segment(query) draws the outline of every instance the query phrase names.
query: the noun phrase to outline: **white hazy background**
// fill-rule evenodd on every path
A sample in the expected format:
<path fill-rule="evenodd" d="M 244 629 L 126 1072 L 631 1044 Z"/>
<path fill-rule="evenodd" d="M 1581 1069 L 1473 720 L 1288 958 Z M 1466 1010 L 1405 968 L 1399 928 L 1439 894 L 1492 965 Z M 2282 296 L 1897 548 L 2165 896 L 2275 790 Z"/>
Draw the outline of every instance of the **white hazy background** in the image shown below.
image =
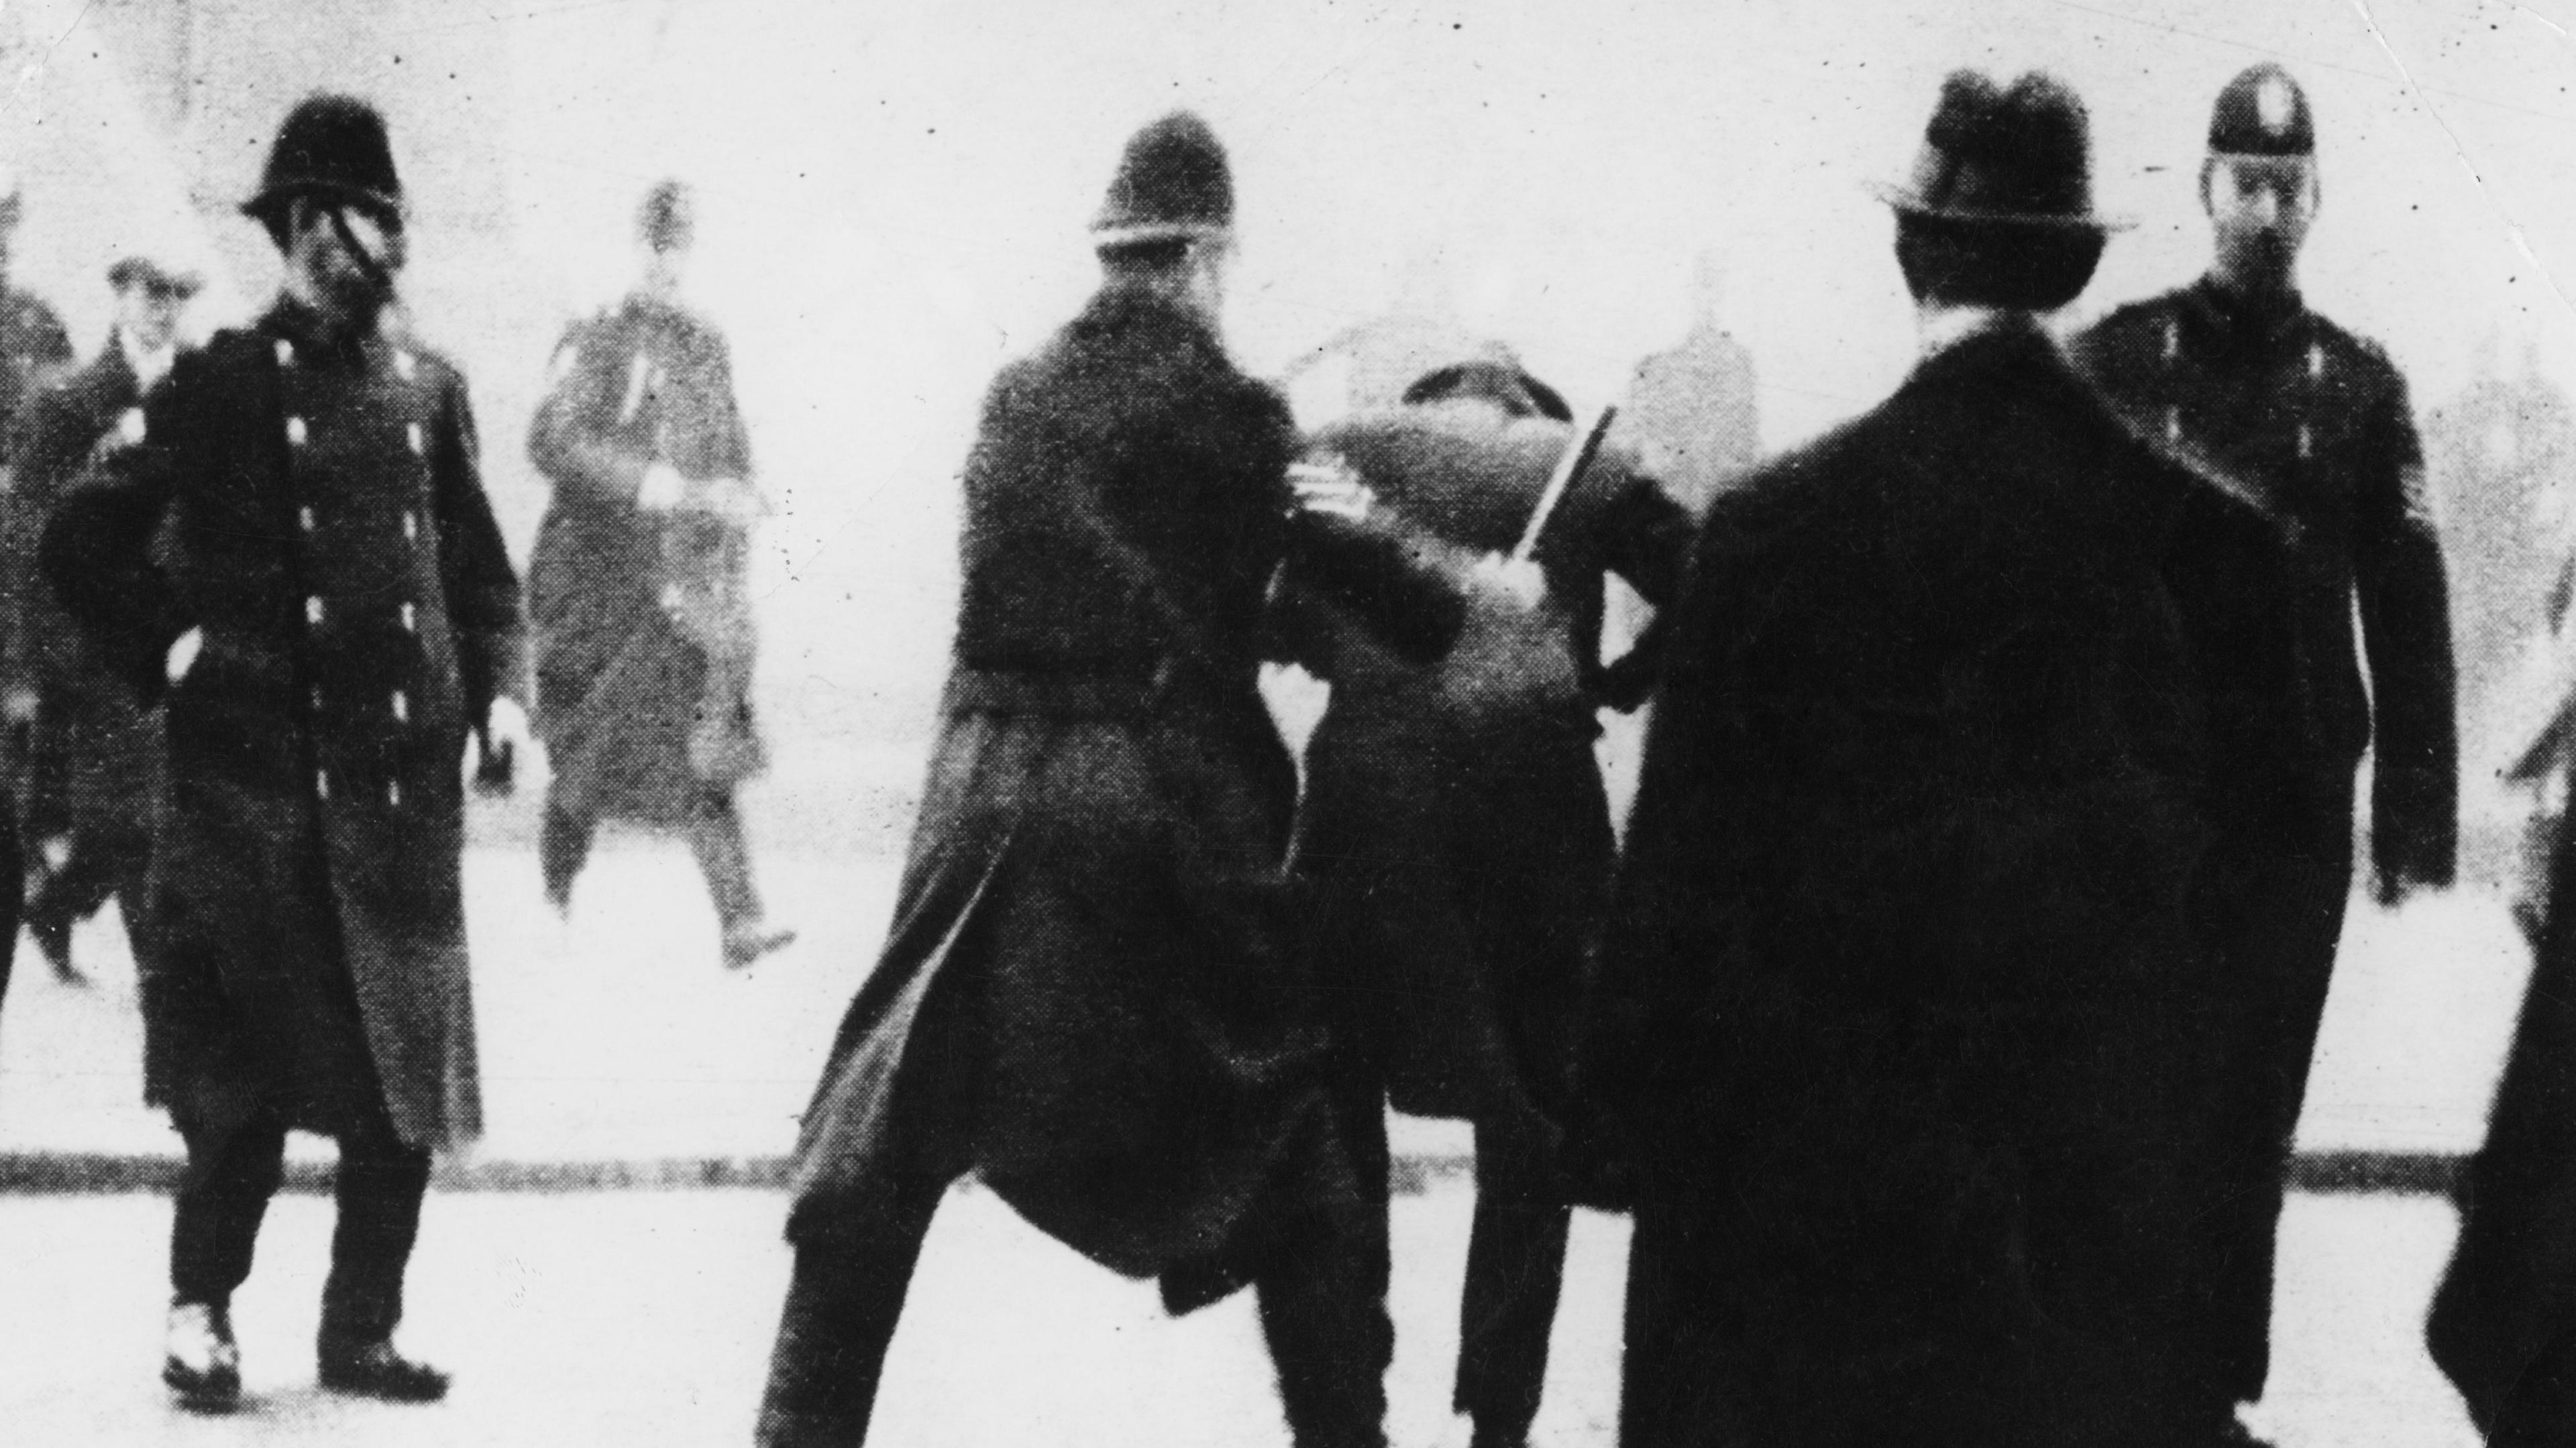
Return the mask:
<path fill-rule="evenodd" d="M 2053 69 L 2091 106 L 2098 207 L 2128 218 L 2077 314 L 2188 281 L 2207 259 L 2195 187 L 2209 102 L 2241 66 L 2280 59 L 2307 85 L 2320 131 L 2325 203 L 2303 272 L 2314 305 L 2391 349 L 2424 411 L 2499 364 L 2576 377 L 2576 5 L 2377 0 L 1929 3 L 1046 3 L 824 3 L 820 0 L 347 0 L 195 8 L 193 36 L 255 28 L 261 55 L 239 94 L 218 53 L 189 82 L 227 125 L 156 129 L 134 92 L 133 18 L 187 0 L 0 0 L 0 35 L 18 34 L 0 124 L 31 202 L 15 272 L 64 311 L 86 352 L 105 328 L 104 264 L 135 243 L 194 258 L 218 275 L 198 324 L 237 319 L 274 284 L 262 242 L 225 208 L 248 192 L 276 119 L 306 85 L 329 84 L 383 99 L 419 219 L 411 290 L 421 332 L 462 361 L 478 393 L 492 490 L 523 550 L 544 497 L 522 454 L 525 422 L 553 336 L 626 285 L 633 201 L 663 174 L 694 181 L 703 204 L 696 299 L 731 335 L 758 456 L 782 511 L 765 533 L 765 699 L 785 781 L 912 783 L 926 739 L 953 606 L 956 479 L 985 381 L 1075 311 L 1096 277 L 1083 234 L 1126 134 L 1173 106 L 1203 112 L 1233 150 L 1243 242 L 1230 328 L 1245 365 L 1272 375 L 1331 334 L 1402 302 L 1443 306 L 1507 341 L 1580 406 L 1617 399 L 1635 362 L 1688 330 L 1695 257 L 1714 253 L 1729 278 L 1721 317 L 1757 360 L 1765 446 L 1790 446 L 1883 397 L 1909 366 L 1913 326 L 1872 182 L 1904 176 L 1945 71 Z M 1398 298 L 1400 278 L 1429 276 L 1443 296 Z"/>

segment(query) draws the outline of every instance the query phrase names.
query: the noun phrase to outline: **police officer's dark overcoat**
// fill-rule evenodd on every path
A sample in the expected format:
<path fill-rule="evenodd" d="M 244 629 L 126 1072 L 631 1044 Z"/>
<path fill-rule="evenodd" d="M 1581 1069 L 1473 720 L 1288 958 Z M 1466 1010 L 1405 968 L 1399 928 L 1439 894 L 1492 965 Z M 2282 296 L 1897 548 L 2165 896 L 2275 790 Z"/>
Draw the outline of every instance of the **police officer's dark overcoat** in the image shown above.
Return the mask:
<path fill-rule="evenodd" d="M 2421 452 L 2402 378 L 2381 351 L 2287 297 L 2246 299 L 2205 278 L 2191 286 L 2119 309 L 2077 340 L 2077 360 L 2146 439 L 2224 472 L 2252 494 L 2284 530 L 2298 682 L 2282 724 L 2301 742 L 2284 763 L 2291 790 L 2271 817 L 2235 816 L 2217 847 L 2228 859 L 2209 920 L 2230 966 L 2217 1002 L 2234 1021 L 2211 1097 L 2209 1149 L 2241 1183 L 2209 1220 L 2204 1265 L 2218 1273 L 2212 1331 L 2228 1344 L 2230 1382 L 2241 1399 L 2259 1398 L 2267 1373 L 2272 1261 L 2284 1172 L 2326 999 L 2351 882 L 2355 769 L 2366 746 L 2374 752 L 2370 847 L 2380 876 L 2446 885 L 2456 856 L 2457 757 L 2452 646 L 2444 562 L 2424 494 Z M 2370 678 L 2366 693 L 2352 625 L 2357 607 Z"/>
<path fill-rule="evenodd" d="M 1694 528 L 1688 514 L 1620 448 L 1601 452 L 1553 515 L 1536 554 L 1549 579 L 1556 637 L 1530 642 L 1561 652 L 1570 688 L 1486 709 L 1454 696 L 1442 668 L 1408 661 L 1326 603 L 1308 663 L 1334 685 L 1330 703 L 1309 741 L 1298 860 L 1317 888 L 1312 907 L 1328 968 L 1347 977 L 1338 996 L 1357 1006 L 1355 1025 L 1375 1036 L 1397 1107 L 1422 1114 L 1488 1117 L 1561 1108 L 1580 987 L 1606 901 L 1615 841 L 1594 747 L 1598 706 L 1634 707 L 1652 676 L 1652 658 L 1633 654 L 1606 668 L 1599 656 L 1605 574 L 1616 573 L 1659 608 L 1676 590 Z M 1469 554 L 1512 550 L 1575 431 L 1544 416 L 1512 418 L 1496 408 L 1393 408 L 1340 421 L 1313 437 L 1308 455 L 1356 470 L 1384 503 Z"/>
<path fill-rule="evenodd" d="M 149 1089 L 156 1098 L 219 1123 L 258 1084 L 281 1093 L 297 1127 L 344 1134 L 366 1118 L 374 1086 L 405 1141 L 427 1146 L 476 1134 L 480 1107 L 460 882 L 463 743 L 499 689 L 516 690 L 520 615 L 516 580 L 478 477 L 474 424 L 462 377 L 416 343 L 379 334 L 335 340 L 292 300 L 282 300 L 254 328 L 226 331 L 182 358 L 144 404 L 145 439 L 110 454 L 55 512 L 39 556 L 66 609 L 142 700 L 166 699 L 167 790 L 156 838 L 152 891 L 163 962 L 146 984 Z M 175 686 L 165 678 L 165 654 L 190 629 L 202 631 L 203 649 Z"/>
<path fill-rule="evenodd" d="M 122 445 L 141 424 L 139 383 L 122 349 L 112 341 L 90 365 L 38 392 L 18 415 L 8 446 L 12 480 L 5 519 L 9 673 L 30 683 L 40 702 L 32 733 L 26 797 L 20 802 L 28 834 L 70 833 L 103 840 L 150 828 L 160 743 L 158 725 L 76 631 L 35 569 L 34 548 L 43 526 L 97 449 Z"/>
<path fill-rule="evenodd" d="M 963 590 L 942 727 L 886 952 L 847 1013 L 801 1138 L 790 1236 L 802 1242 L 831 1233 L 844 1207 L 864 1216 L 890 1171 L 976 1172 L 1033 1222 L 1101 1263 L 1138 1276 L 1215 1258 L 1278 1182 L 1285 1154 L 1330 1129 L 1317 1014 L 1296 947 L 1299 920 L 1281 870 L 1295 793 L 1295 771 L 1255 687 L 1267 642 L 1265 592 L 1282 559 L 1313 568 L 1328 591 L 1340 554 L 1305 556 L 1306 525 L 1291 524 L 1286 472 L 1297 441 L 1284 399 L 1237 370 L 1207 327 L 1149 290 L 1113 281 L 1037 355 L 1005 368 L 991 387 L 964 478 Z M 1381 580 L 1386 614 L 1423 620 L 1421 647 L 1437 648 L 1456 624 L 1454 594 L 1414 592 L 1359 539 L 1357 580 Z M 1358 1183 L 1346 1170 L 1304 1188 L 1351 1194 Z"/>
<path fill-rule="evenodd" d="M 619 818 L 666 825 L 691 819 L 705 788 L 735 784 L 736 777 L 703 778 L 689 747 L 709 664 L 707 650 L 683 636 L 664 607 L 665 586 L 687 586 L 666 572 L 665 534 L 689 521 L 638 509 L 634 492 L 646 464 L 663 460 L 688 479 L 749 478 L 751 457 L 723 336 L 696 314 L 668 302 L 637 296 L 570 328 L 557 347 L 560 376 L 531 423 L 529 454 L 555 488 L 530 562 L 529 599 L 537 688 L 536 722 L 557 780 L 551 800 L 579 819 Z M 709 757 L 744 761 L 758 756 L 746 694 L 710 712 L 740 745 L 700 751 Z"/>
<path fill-rule="evenodd" d="M 2213 793 L 2264 764 L 2242 691 L 2282 686 L 2287 644 L 2265 621 L 2273 539 L 2255 512 L 2143 447 L 2027 318 L 1996 324 L 1926 359 L 1888 402 L 1714 502 L 1674 614 L 1581 1074 L 1591 1119 L 1583 1145 L 1633 1166 L 1628 1443 L 1698 1442 L 1702 1422 L 1748 1422 L 1747 1442 L 2158 1442 L 2198 1364 L 2179 1312 L 2188 1221 L 2208 1204 L 2181 1124 L 2197 1119 L 2196 1009 L 2210 973 L 2191 929 Z"/>
<path fill-rule="evenodd" d="M 2250 489 L 2287 532 L 2308 748 L 2304 764 L 2327 799 L 2342 794 L 2341 828 L 2348 830 L 2351 779 L 2365 748 L 2375 748 L 2371 847 L 2381 870 L 2441 884 L 2451 878 L 2456 838 L 2457 756 L 2452 647 L 2444 563 L 2423 485 L 2423 460 L 2403 378 L 2380 349 L 2291 299 L 2269 308 L 2238 300 L 2206 277 L 2191 286 L 2117 309 L 2077 340 L 2076 359 L 2146 437 L 2211 462 Z M 2350 620 L 2357 599 L 2370 676 L 2366 692 Z"/>

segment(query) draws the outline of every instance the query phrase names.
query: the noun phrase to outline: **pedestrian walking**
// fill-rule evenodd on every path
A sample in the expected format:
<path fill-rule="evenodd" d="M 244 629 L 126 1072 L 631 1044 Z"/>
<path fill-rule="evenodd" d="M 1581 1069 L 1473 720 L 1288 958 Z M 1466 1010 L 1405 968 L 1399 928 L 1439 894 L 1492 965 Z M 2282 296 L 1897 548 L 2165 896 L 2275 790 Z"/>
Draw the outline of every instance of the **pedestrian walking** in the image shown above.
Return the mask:
<path fill-rule="evenodd" d="M 2285 565 L 2297 636 L 2305 747 L 2292 762 L 2295 786 L 2273 817 L 2244 817 L 2225 839 L 2213 925 L 2230 969 L 2212 1007 L 2232 1035 L 2211 1107 L 2211 1152 L 2227 1165 L 2234 1188 L 2207 1220 L 2202 1259 L 2213 1273 L 2211 1330 L 2224 1344 L 2222 1372 L 2238 1400 L 2260 1400 L 2268 1371 L 2275 1233 L 2299 1114 L 2352 884 L 2355 774 L 2365 747 L 2374 753 L 2371 834 L 2374 894 L 2384 905 L 2453 880 L 2458 788 L 2452 638 L 2444 559 L 2425 494 L 2422 453 L 2403 378 L 2381 349 L 2308 309 L 2297 286 L 2296 260 L 2321 205 L 2313 116 L 2304 92 L 2287 72 L 2267 61 L 2240 72 L 2213 107 L 2199 191 L 2216 242 L 2210 271 L 2192 285 L 2117 309 L 2076 341 L 2079 364 L 2147 438 L 2241 479 L 2293 540 Z"/>
<path fill-rule="evenodd" d="M 470 725 L 520 736 L 518 587 L 478 476 L 474 427 L 463 378 L 387 317 L 405 258 L 404 198 L 380 115 L 362 100 L 317 94 L 288 113 L 246 211 L 269 232 L 284 262 L 283 291 L 258 321 L 181 355 L 143 404 L 139 438 L 111 452 L 57 507 L 38 556 L 67 613 L 142 704 L 164 705 L 166 783 L 153 849 L 147 914 L 158 937 L 143 980 L 148 1098 L 169 1108 L 189 1154 L 173 1212 L 167 1382 L 184 1404 L 225 1408 L 241 1388 L 228 1304 L 247 1272 L 290 1128 L 338 1139 L 337 1222 L 316 1343 L 325 1389 L 408 1402 L 442 1397 L 448 1378 L 393 1346 L 433 1148 L 474 1137 L 481 1117 L 460 878 L 464 751 Z"/>
<path fill-rule="evenodd" d="M 32 937 L 59 979 L 83 981 L 71 958 L 72 927 L 116 898 L 139 960 L 148 938 L 142 922 L 160 747 L 159 721 L 80 637 L 35 569 L 34 547 L 54 509 L 98 449 L 126 446 L 141 436 L 141 397 L 168 373 L 175 357 L 181 310 L 201 285 L 194 275 L 171 272 L 143 255 L 121 258 L 107 272 L 118 318 L 106 344 L 88 366 L 36 393 L 17 417 L 7 454 L 13 459 L 6 526 L 8 576 L 0 591 L 14 610 L 5 635 L 9 677 L 23 680 L 34 696 L 19 836 L 31 883 L 24 913 Z"/>
<path fill-rule="evenodd" d="M 2226 1442 L 2232 1402 L 2212 1389 L 2186 1287 L 2210 1188 L 2174 1125 L 2195 1119 L 2197 1014 L 2213 971 L 2195 936 L 2198 869 L 2218 795 L 2257 785 L 2279 745 L 2256 734 L 2289 669 L 2270 578 L 2279 543 L 2255 509 L 2135 439 L 2042 329 L 2090 278 L 2110 227 L 2091 211 L 2087 114 L 2070 89 L 2038 72 L 2005 86 L 1965 71 L 1946 80 L 1910 185 L 1893 190 L 1897 260 L 1919 308 L 1924 355 L 1892 398 L 1819 441 L 1762 467 L 1714 500 L 1671 623 L 1624 864 L 1582 1053 L 1576 1158 L 1588 1191 L 1634 1212 L 1620 1430 L 1627 1448 L 1689 1444 L 2164 1445 Z"/>
<path fill-rule="evenodd" d="M 1446 575 L 1418 568 L 1363 489 L 1326 485 L 1300 507 L 1288 476 L 1296 439 L 1284 399 L 1233 366 L 1216 331 L 1233 238 L 1234 189 L 1223 147 L 1197 117 L 1176 113 L 1132 137 L 1092 233 L 1105 281 L 1074 321 L 992 383 L 964 478 L 963 587 L 943 724 L 888 943 L 845 1019 L 797 1147 L 788 1234 L 796 1255 L 758 1432 L 764 1445 L 855 1444 L 865 1439 L 886 1351 L 924 1235 L 947 1184 L 971 1171 L 1039 1228 L 1121 1274 L 1156 1277 L 1176 1313 L 1254 1286 L 1291 1433 L 1300 1445 L 1380 1445 L 1389 1326 L 1383 1162 L 1352 1159 L 1382 1141 L 1380 1093 L 1334 1075 L 1284 863 L 1296 774 L 1255 686 L 1269 636 L 1264 599 L 1282 562 L 1421 655 L 1444 647 L 1461 614 Z"/>
<path fill-rule="evenodd" d="M 548 899 L 565 911 L 601 822 L 621 819 L 682 833 L 696 857 L 718 914 L 724 963 L 739 969 L 792 942 L 795 932 L 769 926 L 754 880 L 735 791 L 767 765 L 750 695 L 756 638 L 749 597 L 749 529 L 763 508 L 722 334 L 680 299 L 696 228 L 691 193 L 677 182 L 662 182 L 645 196 L 636 219 L 644 278 L 618 305 L 570 327 L 555 351 L 556 380 L 535 415 L 528 451 L 554 489 L 530 565 L 530 612 L 536 640 L 537 720 L 552 768 L 539 849 Z"/>
<path fill-rule="evenodd" d="M 1695 527 L 1689 515 L 1620 448 L 1595 456 L 1549 515 L 1534 549 L 1551 601 L 1532 629 L 1505 628 L 1433 665 L 1406 659 L 1328 600 L 1304 607 L 1305 662 L 1332 685 L 1331 699 L 1308 744 L 1296 859 L 1311 885 L 1319 968 L 1366 1065 L 1400 1111 L 1476 1122 L 1476 1190 L 1452 1404 L 1473 1421 L 1476 1448 L 1522 1446 L 1539 1407 L 1572 1210 L 1554 1161 L 1569 1085 L 1573 1025 L 1607 900 L 1616 845 L 1595 747 L 1599 708 L 1635 708 L 1653 681 L 1653 645 L 1601 661 L 1604 578 L 1615 573 L 1658 608 L 1672 599 Z M 1560 395 L 1512 365 L 1474 360 L 1432 370 L 1403 392 L 1403 406 L 1360 414 L 1324 429 L 1309 442 L 1308 467 L 1352 471 L 1381 502 L 1469 555 L 1513 550 L 1565 454 L 1585 443 Z"/>

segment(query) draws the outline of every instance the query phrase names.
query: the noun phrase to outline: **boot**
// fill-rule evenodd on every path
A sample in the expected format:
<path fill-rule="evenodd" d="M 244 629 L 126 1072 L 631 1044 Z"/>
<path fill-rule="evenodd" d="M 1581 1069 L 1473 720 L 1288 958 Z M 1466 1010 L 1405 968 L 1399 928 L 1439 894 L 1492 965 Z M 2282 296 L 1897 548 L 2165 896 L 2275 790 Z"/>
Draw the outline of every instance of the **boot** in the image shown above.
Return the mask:
<path fill-rule="evenodd" d="M 231 1330 L 227 1305 L 199 1303 L 173 1303 L 168 1322 L 162 1378 L 181 1407 L 200 1412 L 226 1413 L 236 1406 L 240 1393 L 239 1351 Z"/>
<path fill-rule="evenodd" d="M 757 918 L 736 921 L 725 929 L 723 937 L 724 963 L 728 969 L 743 970 L 764 956 L 792 944 L 798 933 L 791 929 L 769 929 Z"/>
<path fill-rule="evenodd" d="M 450 1380 L 443 1371 L 401 1356 L 388 1337 L 361 1344 L 324 1342 L 318 1353 L 320 1386 L 334 1392 L 404 1403 L 429 1403 L 445 1398 Z"/>

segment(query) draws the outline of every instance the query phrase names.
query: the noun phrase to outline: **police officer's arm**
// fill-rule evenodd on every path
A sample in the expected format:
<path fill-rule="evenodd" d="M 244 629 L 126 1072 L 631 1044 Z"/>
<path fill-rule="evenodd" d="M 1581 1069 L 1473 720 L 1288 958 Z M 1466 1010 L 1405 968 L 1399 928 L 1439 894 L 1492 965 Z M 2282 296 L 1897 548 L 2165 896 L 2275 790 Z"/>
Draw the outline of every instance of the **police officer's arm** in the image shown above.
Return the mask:
<path fill-rule="evenodd" d="M 620 399 L 613 393 L 625 384 L 624 367 L 592 351 L 609 346 L 602 327 L 576 326 L 558 345 L 552 369 L 555 375 L 532 420 L 527 449 L 532 462 L 556 489 L 593 503 L 633 503 L 651 459 L 619 445 L 604 434 L 603 423 L 614 415 Z M 621 351 L 615 361 L 622 364 L 626 355 Z"/>
<path fill-rule="evenodd" d="M 1624 452 L 1604 454 L 1599 460 L 1606 496 L 1597 524 L 1605 567 L 1626 582 L 1658 615 L 1623 654 L 1602 671 L 1602 693 L 1607 704 L 1622 711 L 1638 707 L 1652 690 L 1667 630 L 1663 616 L 1679 592 L 1697 532 L 1696 520 Z"/>
<path fill-rule="evenodd" d="M 91 444 L 83 418 L 59 388 L 49 387 L 34 393 L 22 406 L 0 445 L 0 456 L 9 459 L 5 497 L 0 499 L 0 692 L 0 710 L 15 720 L 32 704 L 49 666 L 36 631 L 42 612 L 36 607 L 34 590 L 49 587 L 36 571 L 36 541 L 64 482 L 79 467 Z"/>
<path fill-rule="evenodd" d="M 184 468 L 220 468 L 223 458 L 209 454 L 221 434 L 219 418 L 254 404 L 230 395 L 203 352 L 184 352 L 143 404 L 145 436 L 138 442 L 104 451 L 67 491 L 44 526 L 37 549 L 38 570 L 86 641 L 147 706 L 168 688 L 165 666 L 173 645 L 190 626 L 174 589 L 155 559 L 154 538 L 169 510 Z"/>
<path fill-rule="evenodd" d="M 519 583 L 479 476 L 479 449 L 470 401 L 461 379 L 449 376 L 433 460 L 440 568 L 470 721 L 485 720 L 495 698 L 525 698 L 522 611 Z"/>
<path fill-rule="evenodd" d="M 2383 890 L 2407 884 L 2448 885 L 2454 874 L 2457 825 L 2457 753 L 2454 662 L 2444 560 L 2424 492 L 2422 456 L 2403 381 L 2390 368 L 2381 397 L 2366 415 L 2360 450 L 2367 469 L 2357 481 L 2354 543 L 2357 591 L 2372 685 L 2374 722 L 2373 855 Z"/>

